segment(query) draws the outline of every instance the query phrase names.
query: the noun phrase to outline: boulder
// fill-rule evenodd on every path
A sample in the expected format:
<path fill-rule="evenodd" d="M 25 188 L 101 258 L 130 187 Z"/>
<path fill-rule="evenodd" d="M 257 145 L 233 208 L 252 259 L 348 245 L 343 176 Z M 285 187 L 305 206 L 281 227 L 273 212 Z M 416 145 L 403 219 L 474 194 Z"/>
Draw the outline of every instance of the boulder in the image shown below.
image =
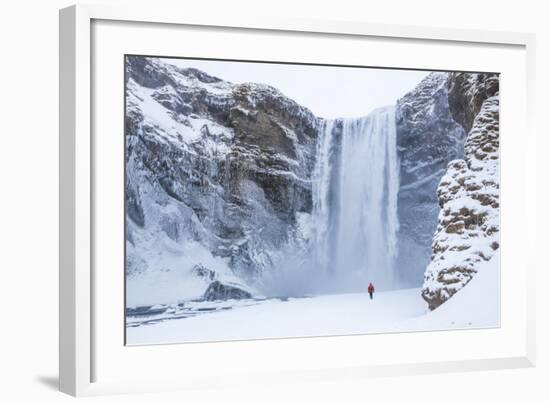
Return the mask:
<path fill-rule="evenodd" d="M 204 294 L 202 298 L 206 301 L 224 300 L 233 299 L 247 299 L 252 297 L 251 293 L 247 291 L 242 288 L 237 284 L 229 283 L 223 283 L 217 280 L 209 285 Z"/>

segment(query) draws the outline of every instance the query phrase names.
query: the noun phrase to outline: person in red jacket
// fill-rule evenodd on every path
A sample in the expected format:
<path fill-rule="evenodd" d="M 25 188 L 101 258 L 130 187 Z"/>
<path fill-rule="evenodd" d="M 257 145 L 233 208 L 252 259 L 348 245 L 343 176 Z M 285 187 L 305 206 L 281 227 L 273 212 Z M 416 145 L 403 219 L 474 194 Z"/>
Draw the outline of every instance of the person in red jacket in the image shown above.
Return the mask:
<path fill-rule="evenodd" d="M 375 290 L 374 286 L 373 286 L 372 282 L 370 282 L 368 288 L 368 292 L 371 300 L 372 298 L 373 300 L 373 294 Z"/>

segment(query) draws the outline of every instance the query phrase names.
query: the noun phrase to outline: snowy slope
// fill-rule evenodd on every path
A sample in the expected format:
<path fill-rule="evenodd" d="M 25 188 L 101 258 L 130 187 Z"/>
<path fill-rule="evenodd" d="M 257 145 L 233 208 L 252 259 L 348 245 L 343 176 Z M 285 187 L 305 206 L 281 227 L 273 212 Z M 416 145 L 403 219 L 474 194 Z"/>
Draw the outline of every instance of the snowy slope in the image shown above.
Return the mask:
<path fill-rule="evenodd" d="M 128 345 L 272 338 L 357 334 L 499 327 L 500 282 L 497 256 L 485 264 L 473 281 L 454 297 L 436 310 L 430 312 L 419 295 L 420 289 L 377 292 L 372 302 L 366 293 L 319 296 L 308 298 L 273 299 L 262 301 L 248 301 L 218 304 L 223 307 L 231 309 L 184 318 L 164 316 L 165 320 L 137 326 L 131 318 L 127 330 Z M 215 303 L 203 307 L 217 307 Z"/>
<path fill-rule="evenodd" d="M 338 335 L 381 332 L 399 329 L 394 326 L 395 322 L 417 316 L 425 310 L 425 304 L 419 296 L 419 289 L 377 293 L 375 300 L 370 301 L 367 294 L 352 294 L 330 295 L 307 298 L 291 298 L 287 301 L 269 300 L 247 307 L 236 307 L 231 310 L 201 315 L 184 319 L 167 320 L 160 323 L 127 328 L 127 340 L 130 345 L 174 342 L 213 341 L 329 335 Z"/>
<path fill-rule="evenodd" d="M 489 261 L 480 263 L 478 272 L 468 285 L 438 308 L 422 316 L 414 318 L 399 324 L 404 330 L 414 330 L 418 331 L 429 330 L 438 330 L 468 328 L 492 328 L 500 326 L 500 264 L 499 251 Z"/>

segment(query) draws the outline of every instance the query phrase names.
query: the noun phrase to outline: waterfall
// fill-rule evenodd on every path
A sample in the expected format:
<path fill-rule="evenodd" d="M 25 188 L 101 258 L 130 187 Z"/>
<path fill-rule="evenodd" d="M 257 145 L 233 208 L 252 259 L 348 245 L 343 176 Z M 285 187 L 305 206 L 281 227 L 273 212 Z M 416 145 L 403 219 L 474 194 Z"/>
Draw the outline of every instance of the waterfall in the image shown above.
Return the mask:
<path fill-rule="evenodd" d="M 374 111 L 366 117 L 327 121 L 320 135 L 317 150 L 317 157 L 313 178 L 313 220 L 315 229 L 314 250 L 314 260 L 324 278 L 324 290 L 335 291 L 349 291 L 364 290 L 370 280 L 380 289 L 392 288 L 394 281 L 394 265 L 397 254 L 397 232 L 399 227 L 397 209 L 397 198 L 399 186 L 399 163 L 397 155 L 394 107 L 386 107 Z"/>
<path fill-rule="evenodd" d="M 336 156 L 335 147 L 332 133 L 334 126 L 334 120 L 327 120 L 324 126 L 319 139 L 317 149 L 317 158 L 313 178 L 313 184 L 312 188 L 314 225 L 316 231 L 314 248 L 316 264 L 324 271 L 328 271 L 330 259 L 330 249 L 329 244 L 330 234 L 334 232 L 330 219 L 333 215 L 330 210 L 331 202 L 334 198 L 330 195 L 332 176 L 332 168 L 335 163 L 332 159 Z"/>

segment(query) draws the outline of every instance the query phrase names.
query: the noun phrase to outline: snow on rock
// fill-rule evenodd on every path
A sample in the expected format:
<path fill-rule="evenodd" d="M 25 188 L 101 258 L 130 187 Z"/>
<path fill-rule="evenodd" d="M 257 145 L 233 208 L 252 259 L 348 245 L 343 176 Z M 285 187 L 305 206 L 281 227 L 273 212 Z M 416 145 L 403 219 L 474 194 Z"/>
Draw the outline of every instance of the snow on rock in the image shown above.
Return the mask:
<path fill-rule="evenodd" d="M 216 280 L 209 285 L 204 294 L 202 298 L 206 301 L 224 300 L 233 299 L 244 299 L 251 298 L 252 296 L 251 292 L 248 291 L 235 283 L 222 283 Z"/>
<path fill-rule="evenodd" d="M 179 68 L 161 59 L 129 55 L 126 60 L 126 238 L 127 304 L 131 306 L 201 298 L 214 281 L 243 288 L 266 269 L 272 268 L 276 253 L 293 238 L 299 224 L 298 215 L 311 212 L 311 176 L 315 155 L 315 143 L 320 122 L 309 110 L 299 105 L 274 88 L 259 84 L 233 84 L 192 68 Z"/>
<path fill-rule="evenodd" d="M 482 73 L 451 73 L 447 82 L 448 90 L 448 100 L 451 112 L 455 121 L 462 125 L 467 132 L 471 130 L 473 122 L 483 103 L 486 99 L 497 94 L 499 90 L 499 76 L 496 74 Z"/>
<path fill-rule="evenodd" d="M 267 281 L 275 277 L 273 271 L 296 268 L 307 256 L 314 233 L 312 184 L 319 134 L 326 123 L 273 87 L 255 83 L 233 84 L 192 68 L 179 68 L 161 59 L 128 55 L 126 65 L 126 244 L 127 304 L 134 307 L 200 299 L 215 282 L 240 289 L 255 296 L 261 291 L 268 295 Z M 396 105 L 396 128 L 401 180 L 399 191 L 400 263 L 408 278 L 423 276 L 418 267 L 428 262 L 430 236 L 424 233 L 433 232 L 438 200 L 441 208 L 430 267 L 426 270 L 423 295 L 433 309 L 463 286 L 475 273 L 477 260 L 487 260 L 498 245 L 498 94 L 498 78 L 485 74 L 462 74 L 432 73 Z M 288 295 L 287 274 L 271 291 Z M 303 294 L 305 281 L 311 281 L 313 274 L 307 274 L 302 281 L 294 280 L 297 293 Z M 402 244 L 421 250 L 420 254 L 407 253 Z M 444 173 L 443 179 L 435 196 L 437 182 Z M 470 132 L 464 145 L 464 131 Z M 447 162 L 465 156 L 451 163 L 445 172 Z"/>
<path fill-rule="evenodd" d="M 473 279 L 486 262 L 492 258 L 499 246 L 499 114 L 498 76 L 487 74 L 475 74 L 453 73 L 449 75 L 449 99 L 453 116 L 466 128 L 470 127 L 464 147 L 464 159 L 458 159 L 450 162 L 446 173 L 441 180 L 437 192 L 440 208 L 437 227 L 432 244 L 432 259 L 425 271 L 422 295 L 432 310 L 444 303 Z M 477 113 L 469 126 L 472 113 Z"/>
<path fill-rule="evenodd" d="M 438 206 L 436 191 L 440 179 L 444 175 L 449 161 L 463 157 L 465 132 L 461 125 L 454 120 L 449 109 L 447 82 L 448 72 L 431 72 L 410 92 L 397 101 L 396 110 L 396 126 L 398 151 L 400 162 L 400 185 L 398 197 L 399 226 L 398 241 L 399 248 L 397 265 L 399 277 L 408 285 L 421 286 L 423 273 L 430 260 L 432 236 L 437 224 Z"/>
<path fill-rule="evenodd" d="M 496 328 L 500 326 L 500 288 L 499 251 L 497 251 L 490 261 L 483 261 L 478 264 L 479 271 L 474 280 L 457 294 L 436 309 L 427 313 L 395 324 L 404 331 L 446 330 L 453 329 Z"/>

